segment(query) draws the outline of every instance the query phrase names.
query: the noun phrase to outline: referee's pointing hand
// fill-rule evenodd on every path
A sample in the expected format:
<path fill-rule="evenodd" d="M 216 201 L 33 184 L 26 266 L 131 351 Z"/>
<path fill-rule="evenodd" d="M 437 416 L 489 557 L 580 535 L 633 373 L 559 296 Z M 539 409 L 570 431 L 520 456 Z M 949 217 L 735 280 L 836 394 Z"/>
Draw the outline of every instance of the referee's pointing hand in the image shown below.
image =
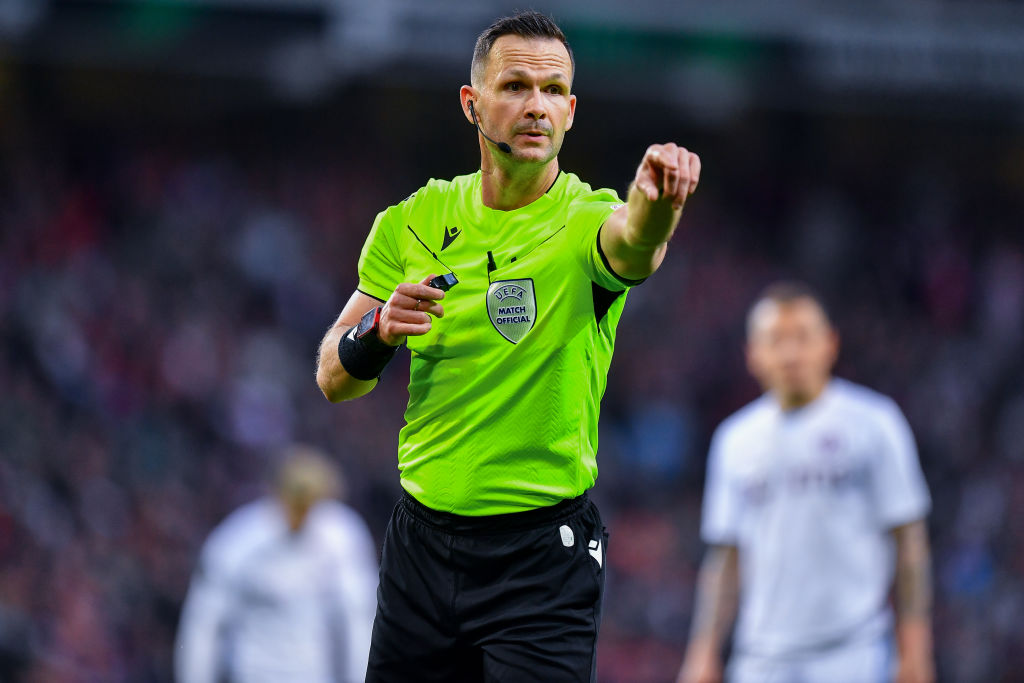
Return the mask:
<path fill-rule="evenodd" d="M 398 346 L 405 342 L 407 336 L 416 336 L 425 334 L 431 330 L 431 315 L 440 318 L 444 315 L 443 307 L 437 302 L 445 297 L 445 292 L 428 284 L 436 275 L 430 274 L 421 283 L 403 283 L 398 285 L 382 309 L 381 320 L 378 335 L 384 343 L 394 346 Z"/>
<path fill-rule="evenodd" d="M 675 211 L 681 209 L 689 195 L 696 190 L 700 175 L 701 165 L 699 156 L 673 143 L 652 145 L 648 148 L 636 172 L 635 185 L 650 201 L 670 200 Z"/>

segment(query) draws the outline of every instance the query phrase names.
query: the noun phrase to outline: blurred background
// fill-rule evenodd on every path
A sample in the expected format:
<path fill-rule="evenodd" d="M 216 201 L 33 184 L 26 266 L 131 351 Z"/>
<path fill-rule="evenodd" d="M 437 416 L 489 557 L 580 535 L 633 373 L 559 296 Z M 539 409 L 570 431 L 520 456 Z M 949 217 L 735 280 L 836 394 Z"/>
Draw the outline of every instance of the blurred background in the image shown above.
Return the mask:
<path fill-rule="evenodd" d="M 347 469 L 352 498 L 379 541 L 398 492 L 395 449 L 406 396 L 407 356 L 402 355 L 370 398 L 339 406 L 326 403 L 313 381 L 315 346 L 354 288 L 358 251 L 376 213 L 433 178 L 472 172 L 479 166 L 476 136 L 457 106 L 477 32 L 514 5 L 497 1 L 333 0 L 0 0 L 0 681 L 169 681 L 173 634 L 201 540 L 229 510 L 260 493 L 269 453 L 294 439 L 325 447 Z M 717 422 L 759 394 L 742 365 L 743 317 L 756 292 L 775 277 L 802 277 L 825 293 L 844 339 L 840 374 L 894 396 L 915 430 L 932 495 L 938 665 L 941 681 L 1021 681 L 1024 672 L 1024 2 L 951 0 L 640 2 L 550 0 L 534 7 L 554 14 L 576 50 L 578 111 L 560 161 L 591 184 L 624 190 L 647 144 L 673 139 L 703 155 L 703 179 L 663 269 L 629 297 L 603 408 L 597 498 L 611 533 L 607 598 L 599 650 L 602 683 L 671 681 L 682 659 L 700 554 L 698 523 L 707 443 Z"/>

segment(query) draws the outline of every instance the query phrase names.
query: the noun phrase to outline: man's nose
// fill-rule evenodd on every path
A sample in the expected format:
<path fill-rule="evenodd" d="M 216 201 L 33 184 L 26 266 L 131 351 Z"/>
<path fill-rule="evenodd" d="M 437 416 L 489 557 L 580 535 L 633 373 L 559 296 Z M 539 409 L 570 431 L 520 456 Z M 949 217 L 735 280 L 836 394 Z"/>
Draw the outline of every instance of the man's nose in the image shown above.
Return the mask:
<path fill-rule="evenodd" d="M 783 363 L 788 364 L 795 363 L 799 361 L 801 357 L 801 346 L 797 341 L 787 339 L 782 342 L 779 347 L 779 356 Z"/>
<path fill-rule="evenodd" d="M 546 112 L 544 106 L 544 102 L 540 88 L 534 88 L 526 103 L 525 115 L 531 119 L 538 120 L 546 118 Z"/>

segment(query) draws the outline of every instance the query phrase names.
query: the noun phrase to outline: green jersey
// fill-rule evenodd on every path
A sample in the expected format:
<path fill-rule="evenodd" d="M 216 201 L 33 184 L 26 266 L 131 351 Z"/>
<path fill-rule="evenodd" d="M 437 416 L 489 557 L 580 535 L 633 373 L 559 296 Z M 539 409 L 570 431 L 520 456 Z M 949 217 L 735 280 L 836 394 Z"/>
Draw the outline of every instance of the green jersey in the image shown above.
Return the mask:
<path fill-rule="evenodd" d="M 411 353 L 409 401 L 399 439 L 399 465 L 402 487 L 430 508 L 465 515 L 490 515 L 543 507 L 581 494 L 595 483 L 599 407 L 614 346 L 615 332 L 630 282 L 620 279 L 611 269 L 599 247 L 599 228 L 622 202 L 612 190 L 593 190 L 573 174 L 561 173 L 547 193 L 529 205 L 509 212 L 490 209 L 481 202 L 481 172 L 447 181 L 433 180 L 404 201 L 378 214 L 359 259 L 359 291 L 384 301 L 401 282 L 421 282 L 426 275 L 453 272 L 459 281 L 443 298 L 444 318 L 433 319 L 430 333 L 406 339 Z"/>

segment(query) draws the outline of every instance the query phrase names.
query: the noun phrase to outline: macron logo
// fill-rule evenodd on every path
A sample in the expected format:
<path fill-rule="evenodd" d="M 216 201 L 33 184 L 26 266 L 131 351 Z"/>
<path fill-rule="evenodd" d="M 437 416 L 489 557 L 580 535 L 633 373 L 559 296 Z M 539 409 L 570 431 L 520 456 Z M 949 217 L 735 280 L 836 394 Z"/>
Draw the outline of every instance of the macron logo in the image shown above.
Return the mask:
<path fill-rule="evenodd" d="M 599 567 L 603 567 L 603 561 L 601 549 L 601 540 L 591 540 L 588 545 L 588 552 L 598 563 Z"/>
<path fill-rule="evenodd" d="M 461 229 L 455 226 L 449 227 L 446 226 L 442 244 L 441 251 L 445 250 L 461 233 Z"/>

